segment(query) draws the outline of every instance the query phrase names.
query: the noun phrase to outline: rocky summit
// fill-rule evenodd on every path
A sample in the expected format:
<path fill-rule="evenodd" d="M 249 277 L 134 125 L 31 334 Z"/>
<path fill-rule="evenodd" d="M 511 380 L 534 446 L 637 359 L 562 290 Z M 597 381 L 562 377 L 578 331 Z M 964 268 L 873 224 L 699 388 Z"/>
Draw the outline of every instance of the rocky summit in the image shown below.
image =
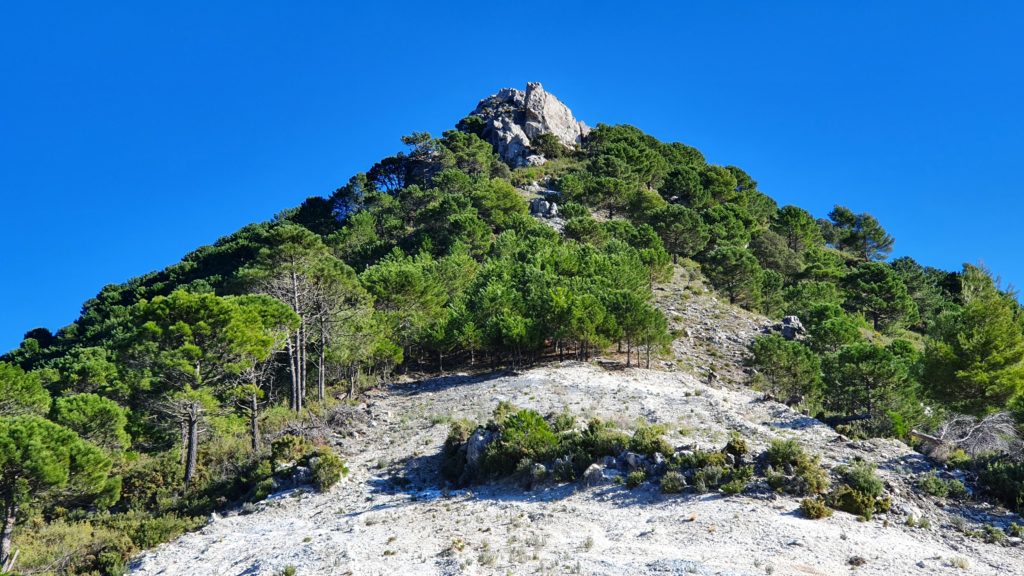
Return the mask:
<path fill-rule="evenodd" d="M 545 91 L 539 82 L 529 82 L 525 91 L 512 88 L 503 88 L 493 95 L 481 100 L 471 115 L 480 118 L 483 122 L 482 137 L 491 143 L 500 157 L 514 167 L 544 164 L 545 156 L 535 147 L 535 141 L 544 134 L 552 134 L 563 145 L 569 148 L 578 146 L 590 130 L 588 126 L 574 117 L 570 109 L 555 96 Z"/>

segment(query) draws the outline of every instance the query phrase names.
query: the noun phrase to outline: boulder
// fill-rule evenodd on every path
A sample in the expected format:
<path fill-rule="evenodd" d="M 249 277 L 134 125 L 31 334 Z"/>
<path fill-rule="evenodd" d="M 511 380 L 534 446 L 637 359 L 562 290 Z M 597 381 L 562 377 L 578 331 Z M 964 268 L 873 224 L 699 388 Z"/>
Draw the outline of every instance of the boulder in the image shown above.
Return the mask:
<path fill-rule="evenodd" d="M 786 316 L 778 323 L 766 325 L 762 328 L 761 332 L 767 334 L 778 334 L 787 340 L 801 340 L 805 338 L 807 333 L 800 320 L 797 316 Z"/>
<path fill-rule="evenodd" d="M 591 129 L 575 119 L 570 109 L 553 95 L 545 91 L 540 83 L 532 82 L 527 84 L 526 91 L 510 88 L 503 88 L 497 93 L 482 100 L 471 114 L 483 120 L 482 137 L 494 146 L 496 153 L 507 163 L 514 167 L 542 165 L 547 159 L 531 147 L 531 141 L 543 134 L 552 134 L 567 148 L 578 146 Z"/>
<path fill-rule="evenodd" d="M 552 218 L 557 216 L 558 212 L 558 208 L 556 203 L 542 198 L 535 198 L 529 202 L 529 207 L 531 215 L 540 216 L 546 218 Z"/>
<path fill-rule="evenodd" d="M 520 480 L 521 487 L 526 490 L 531 490 L 544 481 L 547 475 L 547 469 L 542 463 L 534 463 L 529 469 L 528 473 L 524 475 Z"/>
<path fill-rule="evenodd" d="M 602 467 L 596 463 L 590 465 L 584 472 L 582 476 L 581 481 L 584 486 L 596 486 L 604 481 L 604 475 Z"/>
<path fill-rule="evenodd" d="M 628 471 L 645 468 L 648 464 L 647 458 L 642 455 L 632 452 L 625 452 L 619 457 L 620 467 Z"/>
<path fill-rule="evenodd" d="M 466 443 L 466 460 L 465 473 L 470 477 L 474 477 L 479 470 L 480 462 L 486 448 L 493 440 L 494 433 L 483 428 L 478 428 L 470 437 Z"/>

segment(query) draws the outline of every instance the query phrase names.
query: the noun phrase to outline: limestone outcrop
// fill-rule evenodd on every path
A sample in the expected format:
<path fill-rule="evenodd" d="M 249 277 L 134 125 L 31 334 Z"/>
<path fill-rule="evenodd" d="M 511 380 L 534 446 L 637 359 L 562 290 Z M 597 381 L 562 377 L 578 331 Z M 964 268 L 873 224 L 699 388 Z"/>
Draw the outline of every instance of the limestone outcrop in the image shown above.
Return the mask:
<path fill-rule="evenodd" d="M 471 114 L 483 120 L 481 136 L 493 145 L 502 160 L 514 167 L 542 164 L 545 159 L 533 142 L 543 134 L 552 134 L 564 147 L 571 148 L 579 145 L 590 129 L 582 122 L 576 120 L 570 109 L 553 95 L 545 91 L 540 83 L 532 82 L 527 84 L 526 91 L 505 87 L 495 94 L 482 100 Z"/>

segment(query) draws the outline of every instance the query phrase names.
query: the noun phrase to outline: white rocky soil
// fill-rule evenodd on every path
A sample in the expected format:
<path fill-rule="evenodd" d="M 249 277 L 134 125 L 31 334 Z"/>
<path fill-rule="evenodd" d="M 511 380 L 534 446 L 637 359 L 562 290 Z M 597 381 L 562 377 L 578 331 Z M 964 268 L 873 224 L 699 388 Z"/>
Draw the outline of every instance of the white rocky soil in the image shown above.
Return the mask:
<path fill-rule="evenodd" d="M 204 528 L 142 555 L 133 565 L 133 574 L 270 575 L 294 565 L 297 574 L 688 574 L 839 574 L 851 571 L 850 559 L 861 558 L 858 574 L 1024 574 L 1024 548 L 983 543 L 952 528 L 953 517 L 977 518 L 992 511 L 941 507 L 941 502 L 911 493 L 906 476 L 930 468 L 924 458 L 896 441 L 849 442 L 824 425 L 740 387 L 712 385 L 688 373 L 629 369 L 611 370 L 580 363 L 562 363 L 511 375 L 453 376 L 398 386 L 348 410 L 349 435 L 336 438 L 352 472 L 326 495 L 300 491 L 278 494 L 251 513 L 216 517 Z M 747 495 L 663 495 L 650 483 L 632 491 L 611 481 L 593 488 L 553 484 L 528 492 L 508 483 L 448 493 L 439 489 L 437 467 L 449 417 L 484 421 L 501 399 L 546 413 L 566 408 L 584 417 L 597 416 L 631 426 L 640 418 L 669 425 L 673 444 L 720 448 L 731 430 L 739 430 L 759 453 L 772 438 L 795 437 L 831 467 L 859 456 L 877 462 L 894 500 L 893 510 L 865 523 L 842 511 L 825 520 L 807 520 L 797 514 L 799 500 L 754 487 Z M 930 529 L 906 527 L 907 516 L 930 518 Z"/>

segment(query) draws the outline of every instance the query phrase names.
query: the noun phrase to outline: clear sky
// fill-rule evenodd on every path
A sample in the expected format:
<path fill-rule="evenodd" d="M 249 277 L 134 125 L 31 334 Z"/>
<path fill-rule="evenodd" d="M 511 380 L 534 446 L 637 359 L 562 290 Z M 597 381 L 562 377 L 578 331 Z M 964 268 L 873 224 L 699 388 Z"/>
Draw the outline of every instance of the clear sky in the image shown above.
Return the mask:
<path fill-rule="evenodd" d="M 418 129 L 438 133 L 451 127 L 482 98 L 500 88 L 539 80 L 588 123 L 631 123 L 664 140 L 680 140 L 701 149 L 711 162 L 742 166 L 781 204 L 797 204 L 823 217 L 835 202 L 875 214 L 896 238 L 896 255 L 911 254 L 924 264 L 957 270 L 961 263 L 983 261 L 1006 281 L 1024 285 L 1024 267 L 1018 240 L 1024 201 L 1019 173 L 1024 152 L 1023 5 L 1015 2 L 759 2 L 476 2 L 357 3 L 353 2 L 51 2 L 40 0 L 0 4 L 0 303 L 0 351 L 16 346 L 24 332 L 39 325 L 55 329 L 76 319 L 82 302 L 104 286 L 174 263 L 190 250 L 314 195 L 328 194 L 353 174 L 401 148 L 399 136 Z"/>

